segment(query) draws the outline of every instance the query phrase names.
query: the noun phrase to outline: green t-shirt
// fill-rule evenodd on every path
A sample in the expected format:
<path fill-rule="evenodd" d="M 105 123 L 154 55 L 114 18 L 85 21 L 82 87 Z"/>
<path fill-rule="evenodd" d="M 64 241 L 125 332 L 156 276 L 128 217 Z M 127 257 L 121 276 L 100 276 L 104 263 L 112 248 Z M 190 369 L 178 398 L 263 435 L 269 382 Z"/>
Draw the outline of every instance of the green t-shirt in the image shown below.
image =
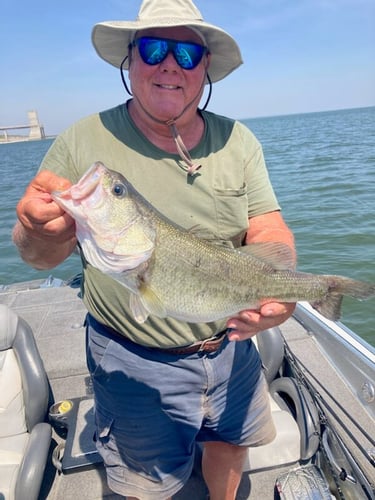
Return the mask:
<path fill-rule="evenodd" d="M 88 117 L 73 125 L 56 139 L 42 162 L 41 169 L 47 169 L 69 179 L 75 183 L 94 162 L 101 161 L 110 169 L 121 172 L 145 198 L 163 214 L 180 226 L 187 229 L 196 228 L 197 235 L 216 242 L 233 246 L 240 246 L 248 226 L 248 217 L 264 214 L 279 209 L 267 172 L 260 144 L 248 128 L 239 122 L 208 112 L 202 112 L 205 125 L 204 136 L 198 145 L 190 151 L 192 159 L 202 166 L 195 176 L 188 176 L 179 155 L 167 153 L 152 144 L 138 129 L 129 116 L 126 103 L 117 107 Z M 145 323 L 140 325 L 133 319 L 129 306 L 129 292 L 125 287 L 86 263 L 83 258 L 84 277 L 82 289 L 84 302 L 89 312 L 98 320 L 140 344 L 152 347 L 168 347 L 183 346 L 212 336 L 225 328 L 225 320 L 208 323 L 185 323 L 171 318 L 161 319 L 151 315 Z"/>

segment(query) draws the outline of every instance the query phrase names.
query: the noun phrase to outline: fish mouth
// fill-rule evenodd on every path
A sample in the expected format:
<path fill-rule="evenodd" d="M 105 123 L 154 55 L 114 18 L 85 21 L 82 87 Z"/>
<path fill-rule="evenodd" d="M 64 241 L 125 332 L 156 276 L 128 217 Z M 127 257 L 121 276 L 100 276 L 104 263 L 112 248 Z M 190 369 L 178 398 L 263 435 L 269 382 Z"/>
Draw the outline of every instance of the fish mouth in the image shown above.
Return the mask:
<path fill-rule="evenodd" d="M 76 185 L 72 186 L 70 190 L 71 199 L 76 201 L 89 196 L 94 192 L 100 182 L 103 175 L 107 170 L 105 166 L 100 162 L 95 162 L 89 169 Z"/>
<path fill-rule="evenodd" d="M 61 199 L 70 199 L 76 201 L 78 201 L 89 196 L 94 192 L 98 185 L 103 174 L 107 172 L 107 169 L 102 162 L 95 162 L 82 177 L 77 184 L 74 185 L 64 191 L 57 192 L 53 192 L 51 196 Z"/>

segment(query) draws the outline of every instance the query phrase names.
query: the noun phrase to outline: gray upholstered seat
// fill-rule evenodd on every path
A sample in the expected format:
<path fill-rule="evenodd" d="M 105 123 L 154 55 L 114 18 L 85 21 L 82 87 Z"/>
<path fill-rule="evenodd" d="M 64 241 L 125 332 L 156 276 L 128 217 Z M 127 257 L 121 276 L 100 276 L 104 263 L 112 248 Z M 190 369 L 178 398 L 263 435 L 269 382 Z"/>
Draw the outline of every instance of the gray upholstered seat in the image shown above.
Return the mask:
<path fill-rule="evenodd" d="M 317 450 L 319 443 L 318 429 L 319 425 L 319 417 L 315 406 L 307 390 L 299 386 L 293 377 L 280 376 L 284 355 L 284 342 L 279 328 L 272 328 L 259 333 L 253 340 L 259 351 L 263 366 L 263 370 L 269 387 L 269 393 L 272 416 L 276 430 L 276 438 L 270 443 L 259 447 L 249 448 L 247 460 L 244 469 L 253 471 L 265 469 L 293 463 L 311 458 Z M 282 395 L 286 395 L 293 407 L 294 411 L 290 411 L 283 399 Z"/>
<path fill-rule="evenodd" d="M 51 440 L 51 426 L 44 422 L 47 411 L 49 390 L 47 377 L 30 326 L 10 309 L 6 305 L 0 304 L 0 498 L 6 500 L 33 500 L 38 498 Z"/>

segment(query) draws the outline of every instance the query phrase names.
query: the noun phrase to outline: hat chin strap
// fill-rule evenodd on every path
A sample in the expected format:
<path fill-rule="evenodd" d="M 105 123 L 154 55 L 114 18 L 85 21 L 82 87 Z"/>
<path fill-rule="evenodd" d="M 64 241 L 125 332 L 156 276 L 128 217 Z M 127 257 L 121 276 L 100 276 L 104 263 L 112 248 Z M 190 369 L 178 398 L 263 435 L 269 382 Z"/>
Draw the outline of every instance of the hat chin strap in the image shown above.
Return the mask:
<path fill-rule="evenodd" d="M 131 96 L 135 95 L 135 96 L 138 101 L 143 112 L 150 118 L 157 123 L 166 125 L 170 128 L 171 134 L 175 142 L 176 148 L 181 159 L 185 162 L 187 166 L 185 169 L 189 175 L 194 175 L 201 167 L 201 165 L 194 163 L 187 148 L 184 143 L 176 125 L 176 121 L 191 107 L 203 89 L 205 84 L 206 77 L 210 85 L 209 94 L 205 104 L 202 110 L 205 110 L 209 102 L 212 92 L 212 82 L 206 70 L 202 83 L 195 97 L 187 104 L 179 115 L 166 121 L 158 119 L 149 112 L 144 106 L 138 96 L 133 93 L 131 93 L 125 79 L 123 71 L 123 66 L 128 56 L 126 56 L 120 66 L 120 72 L 122 81 L 127 93 Z"/>

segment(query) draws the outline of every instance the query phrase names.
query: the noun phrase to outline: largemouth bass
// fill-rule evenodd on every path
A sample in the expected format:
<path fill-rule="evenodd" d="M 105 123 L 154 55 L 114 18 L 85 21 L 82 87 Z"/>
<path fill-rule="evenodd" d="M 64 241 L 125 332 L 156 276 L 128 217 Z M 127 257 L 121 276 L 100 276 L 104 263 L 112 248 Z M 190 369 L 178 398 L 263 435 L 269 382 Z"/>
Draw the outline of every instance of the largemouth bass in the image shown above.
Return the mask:
<path fill-rule="evenodd" d="M 110 275 L 131 291 L 130 307 L 135 319 L 140 323 L 144 322 L 150 314 L 163 318 L 168 316 L 189 322 L 208 322 L 232 316 L 244 309 L 255 308 L 267 301 L 291 302 L 308 301 L 327 318 L 335 320 L 339 318 L 343 294 L 360 299 L 365 299 L 375 294 L 375 285 L 340 276 L 297 272 L 282 264 L 290 251 L 284 244 L 272 243 L 249 245 L 240 249 L 232 249 L 213 244 L 198 237 L 192 232 L 180 228 L 162 215 L 119 173 L 108 169 L 102 163 L 96 162 L 77 183 L 65 191 L 52 193 L 52 198 L 75 219 L 77 237 L 86 260 L 99 270 Z"/>

